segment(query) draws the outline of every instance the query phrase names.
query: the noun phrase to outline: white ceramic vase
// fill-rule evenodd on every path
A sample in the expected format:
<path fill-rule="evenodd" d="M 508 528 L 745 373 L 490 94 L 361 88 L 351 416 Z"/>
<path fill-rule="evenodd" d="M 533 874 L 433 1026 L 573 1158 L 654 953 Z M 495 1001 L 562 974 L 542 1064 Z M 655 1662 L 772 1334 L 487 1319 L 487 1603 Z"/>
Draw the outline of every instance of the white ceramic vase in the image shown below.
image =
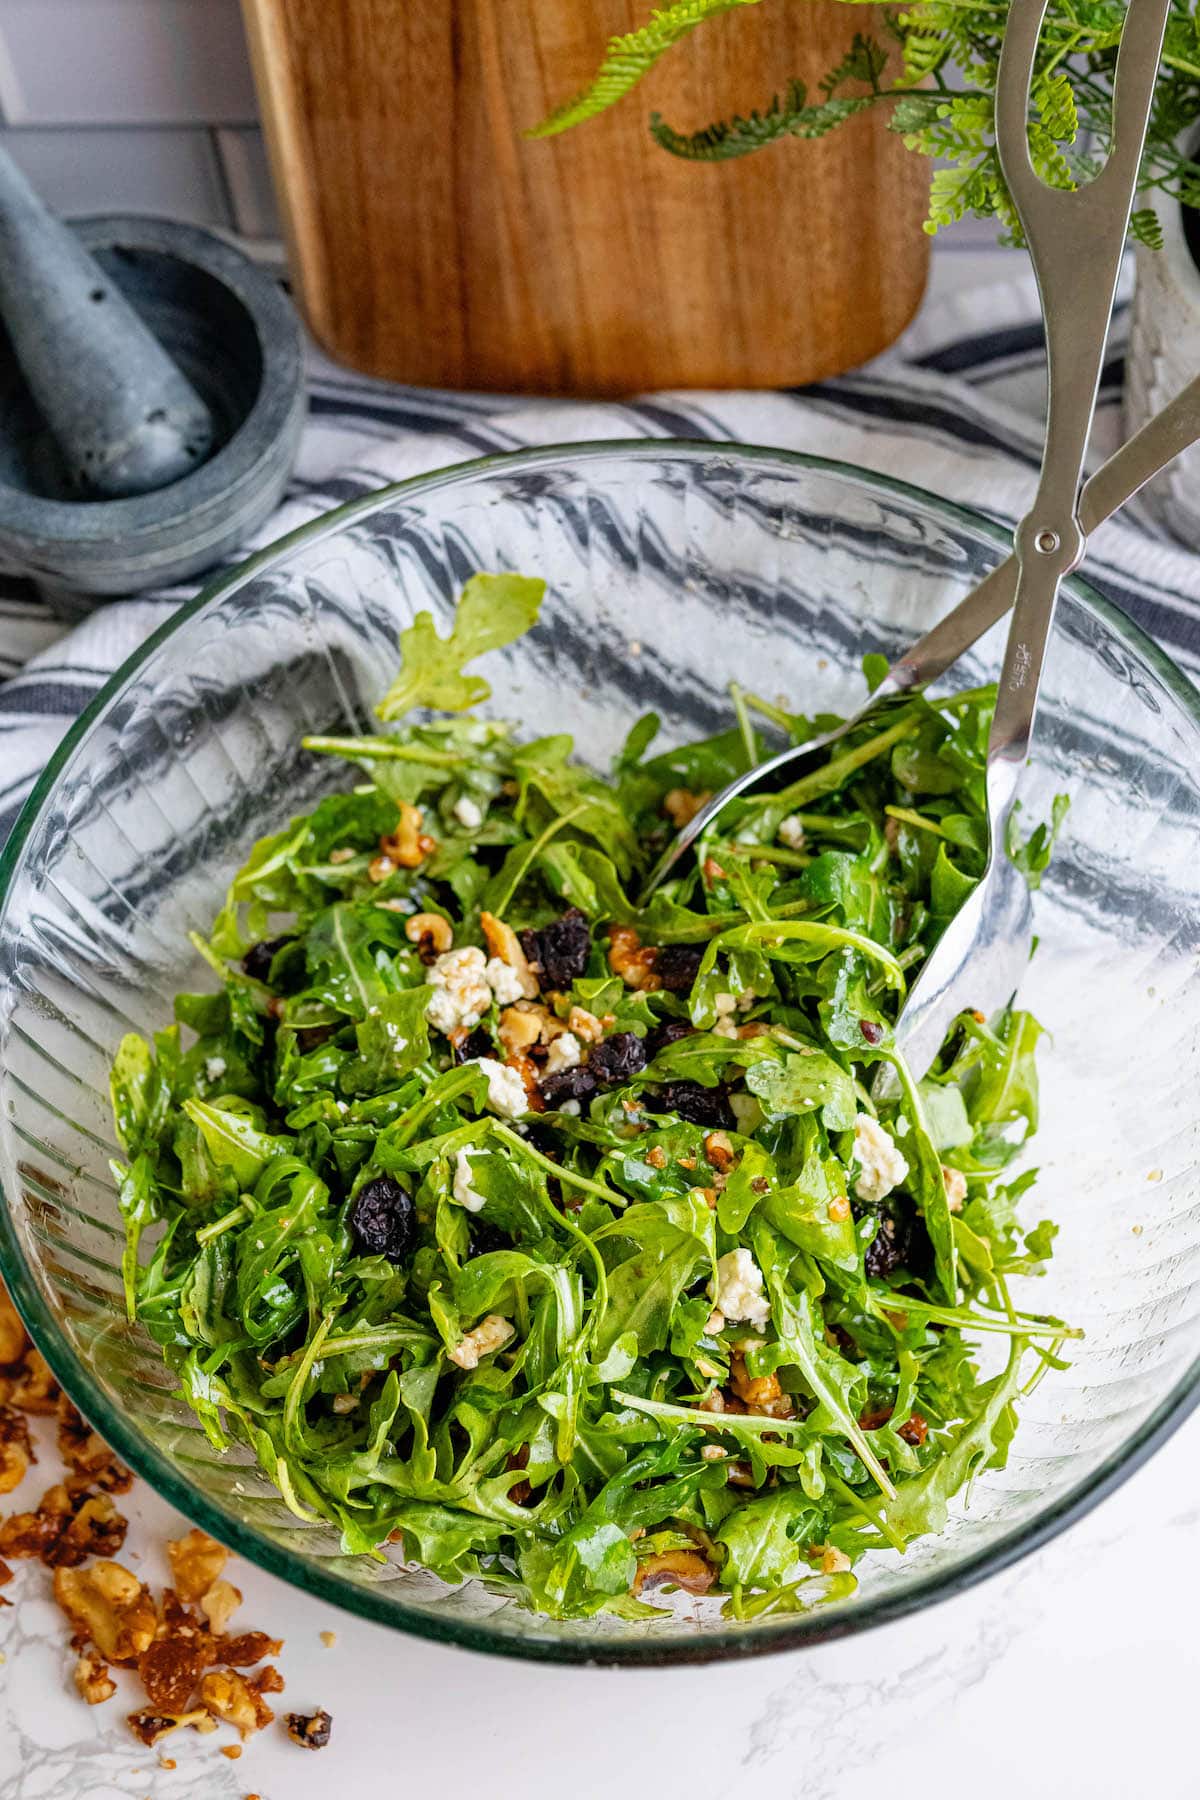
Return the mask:
<path fill-rule="evenodd" d="M 1138 246 L 1136 280 L 1127 353 L 1124 397 L 1125 433 L 1132 434 L 1200 372 L 1200 270 L 1185 236 L 1183 207 L 1172 199 L 1156 205 L 1166 241 L 1159 252 Z M 1156 520 L 1190 548 L 1200 547 L 1200 445 L 1194 445 L 1171 463 L 1144 491 L 1144 505 Z"/>

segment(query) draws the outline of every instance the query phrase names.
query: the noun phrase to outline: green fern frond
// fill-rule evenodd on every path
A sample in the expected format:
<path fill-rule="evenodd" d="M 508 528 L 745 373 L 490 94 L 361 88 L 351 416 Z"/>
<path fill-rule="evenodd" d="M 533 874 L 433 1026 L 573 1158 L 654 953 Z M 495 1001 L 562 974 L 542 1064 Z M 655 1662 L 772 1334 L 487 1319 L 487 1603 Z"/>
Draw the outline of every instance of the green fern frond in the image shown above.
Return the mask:
<path fill-rule="evenodd" d="M 1053 139 L 1060 143 L 1073 143 L 1078 132 L 1078 116 L 1073 89 L 1065 74 L 1060 71 L 1049 77 L 1036 80 L 1033 85 L 1032 96 L 1041 124 Z"/>
<path fill-rule="evenodd" d="M 673 45 L 707 20 L 740 6 L 758 4 L 761 0 L 678 0 L 653 14 L 643 27 L 610 40 L 602 63 L 590 85 L 524 134 L 530 138 L 551 137 L 604 111 L 626 95 Z"/>
<path fill-rule="evenodd" d="M 843 60 L 822 79 L 819 85 L 827 99 L 832 97 L 837 89 L 849 81 L 861 82 L 877 92 L 879 88 L 879 78 L 887 64 L 888 52 L 874 39 L 856 32 L 849 52 Z"/>
<path fill-rule="evenodd" d="M 797 80 L 790 83 L 783 103 L 775 96 L 766 109 L 720 121 L 693 133 L 679 133 L 657 114 L 651 115 L 650 130 L 658 146 L 683 160 L 714 163 L 736 159 L 789 137 L 808 139 L 820 138 L 854 114 L 873 104 L 876 95 L 836 98 L 807 106 L 804 84 Z"/>
<path fill-rule="evenodd" d="M 1134 239 L 1151 249 L 1162 250 L 1164 241 L 1161 224 L 1153 208 L 1148 207 L 1134 211 L 1130 220 L 1130 228 Z"/>

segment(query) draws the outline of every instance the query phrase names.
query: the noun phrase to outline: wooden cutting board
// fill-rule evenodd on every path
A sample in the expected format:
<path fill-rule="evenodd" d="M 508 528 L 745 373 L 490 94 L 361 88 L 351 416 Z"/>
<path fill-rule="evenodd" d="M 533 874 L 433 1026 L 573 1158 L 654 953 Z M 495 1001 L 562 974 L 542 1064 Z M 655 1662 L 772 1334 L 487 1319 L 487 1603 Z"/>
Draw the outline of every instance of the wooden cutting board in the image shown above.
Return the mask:
<path fill-rule="evenodd" d="M 243 0 L 274 170 L 302 304 L 313 332 L 333 355 L 363 371 L 405 382 L 463 388 L 606 394 L 673 386 L 771 386 L 810 381 L 858 364 L 890 343 L 910 318 L 923 292 L 929 242 L 921 230 L 928 167 L 886 129 L 885 108 L 873 108 L 818 142 L 787 141 L 735 163 L 684 163 L 656 147 L 646 127 L 650 110 L 691 131 L 731 112 L 760 108 L 795 75 L 813 84 L 847 52 L 855 30 L 879 30 L 878 9 L 828 0 L 772 0 L 716 18 L 681 42 L 620 106 L 555 140 L 525 140 L 521 132 L 588 81 L 608 37 L 645 21 L 649 0 Z"/>

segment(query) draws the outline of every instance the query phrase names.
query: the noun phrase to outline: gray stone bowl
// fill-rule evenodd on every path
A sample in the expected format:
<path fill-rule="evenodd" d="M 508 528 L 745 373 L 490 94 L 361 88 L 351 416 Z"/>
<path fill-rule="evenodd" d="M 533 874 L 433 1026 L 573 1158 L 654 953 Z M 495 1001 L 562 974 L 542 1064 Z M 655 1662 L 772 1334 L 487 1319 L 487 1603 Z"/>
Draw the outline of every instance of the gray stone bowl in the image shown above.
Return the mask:
<path fill-rule="evenodd" d="M 37 413 L 0 327 L 0 560 L 7 569 L 31 577 L 56 610 L 75 617 L 103 599 L 132 594 L 199 575 L 239 547 L 278 504 L 295 457 L 305 411 L 303 340 L 297 315 L 277 282 L 226 241 L 195 227 L 157 218 L 119 215 L 78 220 L 72 227 L 201 393 L 216 421 L 216 448 L 204 463 L 164 489 L 120 500 L 80 499 L 72 490 L 53 443 Z"/>

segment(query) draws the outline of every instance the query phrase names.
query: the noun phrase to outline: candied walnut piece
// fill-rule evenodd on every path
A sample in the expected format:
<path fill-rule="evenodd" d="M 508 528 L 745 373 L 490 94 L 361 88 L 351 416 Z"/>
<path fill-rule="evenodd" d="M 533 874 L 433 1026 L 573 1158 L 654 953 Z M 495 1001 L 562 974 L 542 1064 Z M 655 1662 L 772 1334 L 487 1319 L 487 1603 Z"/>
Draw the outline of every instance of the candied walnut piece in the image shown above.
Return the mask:
<path fill-rule="evenodd" d="M 205 1710 L 199 1709 L 174 1716 L 159 1714 L 149 1709 L 143 1709 L 127 1715 L 127 1722 L 134 1735 L 147 1747 L 151 1747 L 166 1735 L 182 1727 L 191 1726 L 198 1731 L 205 1732 L 215 1728 L 211 1717 Z"/>
<path fill-rule="evenodd" d="M 218 1579 L 200 1599 L 199 1604 L 210 1631 L 218 1635 L 223 1632 L 233 1614 L 241 1604 L 243 1597 L 241 1591 L 227 1580 Z"/>
<path fill-rule="evenodd" d="M 211 1670 L 202 1677 L 199 1688 L 201 1702 L 213 1716 L 236 1727 L 244 1737 L 271 1722 L 275 1715 L 251 1685 L 231 1668 Z"/>
<path fill-rule="evenodd" d="M 704 945 L 681 943 L 663 946 L 659 948 L 654 967 L 662 988 L 671 993 L 689 993 L 698 975 L 704 952 Z"/>
<path fill-rule="evenodd" d="M 790 1397 L 782 1389 L 777 1375 L 773 1372 L 765 1376 L 749 1375 L 743 1355 L 735 1351 L 730 1360 L 730 1383 L 736 1396 L 743 1401 L 749 1413 L 783 1419 L 795 1418 L 795 1407 Z"/>
<path fill-rule="evenodd" d="M 133 1474 L 119 1462 L 109 1446 L 90 1426 L 65 1395 L 60 1394 L 57 1406 L 58 1419 L 57 1442 L 59 1453 L 71 1473 L 66 1484 L 71 1491 L 90 1486 L 117 1493 L 127 1492 L 132 1485 Z"/>
<path fill-rule="evenodd" d="M 733 1167 L 736 1159 L 734 1148 L 728 1134 L 722 1131 L 708 1132 L 704 1140 L 704 1150 L 706 1159 L 712 1167 L 722 1173 L 728 1173 Z"/>
<path fill-rule="evenodd" d="M 160 1713 L 178 1713 L 185 1710 L 210 1659 L 210 1647 L 206 1634 L 197 1633 L 193 1628 L 183 1627 L 155 1640 L 139 1658 L 137 1669 L 151 1706 Z"/>
<path fill-rule="evenodd" d="M 632 1589 L 635 1595 L 647 1588 L 654 1588 L 665 1585 L 673 1585 L 693 1594 L 700 1595 L 706 1593 L 716 1579 L 716 1571 L 697 1550 L 675 1548 L 651 1556 L 639 1562 Z"/>
<path fill-rule="evenodd" d="M 267 1655 L 278 1655 L 282 1648 L 282 1641 L 271 1637 L 262 1631 L 250 1631 L 238 1635 L 221 1639 L 218 1646 L 221 1660 L 232 1667 L 249 1667 L 263 1660 Z"/>
<path fill-rule="evenodd" d="M 587 1066 L 595 1080 L 606 1087 L 628 1080 L 645 1069 L 647 1058 L 643 1041 L 634 1032 L 617 1032 L 590 1050 Z"/>
<path fill-rule="evenodd" d="M 541 1041 L 543 1034 L 543 1010 L 526 1002 L 519 1002 L 502 1010 L 499 1016 L 497 1034 L 506 1053 L 510 1058 L 517 1057 Z"/>
<path fill-rule="evenodd" d="M 918 1447 L 924 1444 L 928 1434 L 928 1424 L 925 1418 L 918 1412 L 914 1411 L 906 1422 L 898 1428 L 898 1436 L 911 1445 Z"/>
<path fill-rule="evenodd" d="M 712 790 L 704 790 L 698 793 L 681 787 L 669 790 L 662 798 L 662 809 L 677 831 L 691 822 L 712 797 Z"/>
<path fill-rule="evenodd" d="M 604 1028 L 602 1021 L 586 1008 L 573 1004 L 568 1014 L 566 1028 L 582 1043 L 597 1043 L 602 1039 Z"/>
<path fill-rule="evenodd" d="M 193 1528 L 180 1539 L 168 1541 L 167 1549 L 175 1590 L 180 1600 L 186 1603 L 199 1600 L 221 1574 L 229 1556 L 228 1550 L 216 1540 L 201 1530 Z"/>
<path fill-rule="evenodd" d="M 436 841 L 422 834 L 423 812 L 421 808 L 405 803 L 400 803 L 398 822 L 392 833 L 381 837 L 379 841 L 380 856 L 372 863 L 369 873 L 373 881 L 383 880 L 396 867 L 415 869 L 436 847 Z M 375 872 L 376 863 L 386 862 L 393 866 L 378 876 Z"/>
<path fill-rule="evenodd" d="M 93 1650 L 86 1650 L 80 1655 L 73 1672 L 73 1679 L 80 1694 L 88 1705 L 97 1705 L 109 1699 L 116 1693 L 116 1684 L 110 1674 L 108 1666 Z"/>
<path fill-rule="evenodd" d="M 105 1659 L 112 1662 L 134 1661 L 154 1641 L 158 1620 L 147 1588 L 128 1570 L 113 1561 L 99 1561 L 85 1569 L 57 1568 L 54 1577 L 54 1592 L 57 1602 L 85 1640 L 90 1640 Z"/>
<path fill-rule="evenodd" d="M 659 990 L 662 985 L 656 970 L 659 949 L 655 946 L 643 946 L 639 932 L 631 926 L 611 925 L 609 933 L 609 961 L 613 970 L 629 988 L 646 992 Z"/>
<path fill-rule="evenodd" d="M 21 1361 L 31 1346 L 22 1322 L 8 1293 L 0 1286 L 0 1364 L 11 1365 Z"/>
<path fill-rule="evenodd" d="M 285 1685 L 283 1678 L 279 1671 L 272 1665 L 268 1665 L 250 1678 L 250 1684 L 257 1694 L 283 1692 Z"/>
<path fill-rule="evenodd" d="M 302 1747 L 315 1750 L 326 1746 L 330 1742 L 332 1723 L 331 1716 L 327 1710 L 319 1709 L 312 1714 L 290 1713 L 286 1716 L 287 1735 L 296 1743 Z"/>
<path fill-rule="evenodd" d="M 123 1546 L 128 1528 L 128 1520 L 118 1510 L 108 1493 L 83 1496 L 55 1543 L 43 1553 L 43 1559 L 49 1567 L 75 1567 L 93 1556 L 110 1557 Z"/>
<path fill-rule="evenodd" d="M 11 1406 L 0 1404 L 0 1493 L 8 1493 L 17 1487 L 36 1458 L 30 1439 L 28 1422 L 25 1417 Z"/>
<path fill-rule="evenodd" d="M 490 957 L 497 959 L 513 970 L 524 999 L 534 999 L 538 996 L 539 984 L 523 944 L 511 927 L 490 912 L 482 911 L 480 917 L 480 925 Z"/>
<path fill-rule="evenodd" d="M 424 964 L 431 965 L 439 955 L 449 951 L 453 945 L 453 931 L 449 921 L 443 915 L 427 912 L 420 912 L 410 916 L 405 923 L 405 937 L 417 947 L 420 958 Z"/>
<path fill-rule="evenodd" d="M 37 1350 L 31 1347 L 25 1353 L 22 1363 L 12 1374 L 11 1385 L 4 1397 L 9 1403 L 22 1411 L 37 1414 L 49 1414 L 56 1410 L 60 1392 L 48 1365 Z"/>

